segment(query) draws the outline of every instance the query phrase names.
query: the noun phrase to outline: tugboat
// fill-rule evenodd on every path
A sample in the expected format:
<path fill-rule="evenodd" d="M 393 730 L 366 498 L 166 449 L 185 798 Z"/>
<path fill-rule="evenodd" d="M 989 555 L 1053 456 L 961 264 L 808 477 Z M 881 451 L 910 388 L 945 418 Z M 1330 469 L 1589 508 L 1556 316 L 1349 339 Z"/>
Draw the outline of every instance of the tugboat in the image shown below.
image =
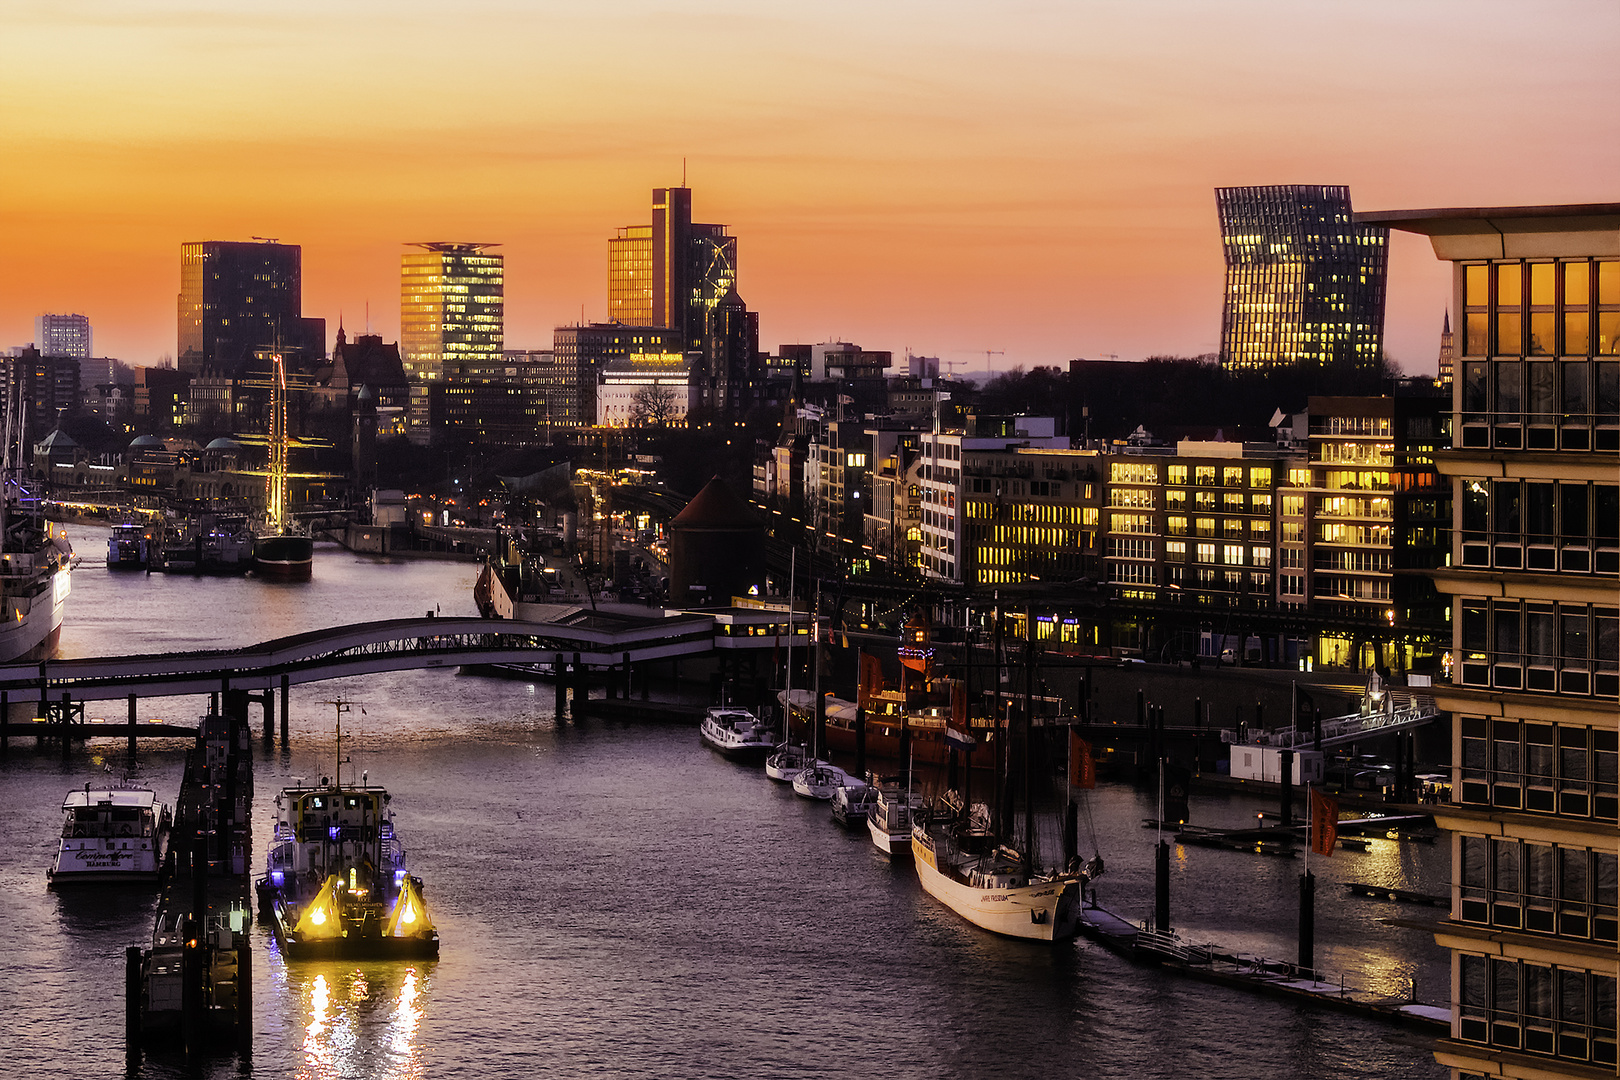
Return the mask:
<path fill-rule="evenodd" d="M 112 526 L 108 544 L 109 549 L 107 562 L 108 570 L 148 570 L 149 548 L 150 538 L 142 525 L 130 521 Z"/>
<path fill-rule="evenodd" d="M 267 847 L 267 874 L 256 883 L 261 920 L 269 922 L 279 947 L 289 959 L 385 959 L 438 958 L 439 938 L 423 896 L 422 882 L 407 871 L 403 848 L 395 832 L 388 791 L 365 782 L 342 784 L 340 751 L 338 772 L 310 787 L 299 783 L 277 794 L 275 831 Z M 341 748 L 341 717 L 351 704 L 337 701 L 338 744 Z"/>
<path fill-rule="evenodd" d="M 126 785 L 96 790 L 87 782 L 82 789 L 69 792 L 63 803 L 64 818 L 59 848 L 53 867 L 47 873 L 48 885 L 54 888 L 69 885 L 119 883 L 153 884 L 158 881 L 173 820 L 168 805 L 159 810 L 152 790 Z"/>

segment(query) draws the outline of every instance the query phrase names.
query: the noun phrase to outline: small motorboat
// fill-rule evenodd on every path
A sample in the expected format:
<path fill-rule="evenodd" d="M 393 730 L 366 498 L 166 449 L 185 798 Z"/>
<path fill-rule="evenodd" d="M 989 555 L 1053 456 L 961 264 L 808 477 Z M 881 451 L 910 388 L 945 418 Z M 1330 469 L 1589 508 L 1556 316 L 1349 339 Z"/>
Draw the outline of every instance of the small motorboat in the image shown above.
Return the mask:
<path fill-rule="evenodd" d="M 862 827 L 868 820 L 877 800 L 877 791 L 869 785 L 863 784 L 859 786 L 842 786 L 834 792 L 831 801 L 832 819 L 844 828 L 852 830 Z"/>
<path fill-rule="evenodd" d="M 850 775 L 838 767 L 819 762 L 814 765 L 804 768 L 793 781 L 793 790 L 803 797 L 824 801 L 831 800 L 839 789 L 846 787 L 866 787 L 865 781 Z"/>

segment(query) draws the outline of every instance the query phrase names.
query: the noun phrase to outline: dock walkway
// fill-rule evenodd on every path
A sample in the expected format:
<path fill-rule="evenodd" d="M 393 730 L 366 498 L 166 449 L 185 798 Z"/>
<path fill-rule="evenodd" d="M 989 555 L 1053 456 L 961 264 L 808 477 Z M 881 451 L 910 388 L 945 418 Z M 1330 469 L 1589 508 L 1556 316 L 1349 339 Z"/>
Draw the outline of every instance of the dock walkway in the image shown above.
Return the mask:
<path fill-rule="evenodd" d="M 1155 966 L 1189 978 L 1318 1007 L 1357 1014 L 1430 1030 L 1450 1030 L 1451 1014 L 1449 1008 L 1384 995 L 1350 985 L 1342 976 L 1337 982 L 1324 979 L 1319 971 L 1304 971 L 1289 962 L 1222 951 L 1216 945 L 1185 942 L 1172 933 L 1161 933 L 1137 926 L 1088 899 L 1082 914 L 1081 933 L 1091 941 L 1135 963 Z"/>

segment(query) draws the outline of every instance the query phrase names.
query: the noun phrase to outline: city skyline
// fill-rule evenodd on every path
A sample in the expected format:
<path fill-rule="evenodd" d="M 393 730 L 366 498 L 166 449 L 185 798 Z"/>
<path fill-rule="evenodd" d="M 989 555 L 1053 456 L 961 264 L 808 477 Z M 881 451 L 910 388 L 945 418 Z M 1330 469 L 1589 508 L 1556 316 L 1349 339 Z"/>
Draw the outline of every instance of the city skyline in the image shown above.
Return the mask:
<path fill-rule="evenodd" d="M 19 152 L 1 217 L 15 256 L 0 273 L 0 345 L 24 344 L 39 313 L 82 311 L 95 323 L 98 351 L 141 365 L 174 354 L 175 248 L 184 241 L 272 236 L 304 248 L 304 312 L 397 340 L 399 246 L 421 235 L 473 236 L 501 243 L 507 256 L 506 337 L 509 348 L 547 348 L 555 325 L 606 318 L 602 242 L 643 212 L 647 189 L 679 183 L 684 157 L 706 220 L 725 221 L 744 246 L 743 295 L 760 316 L 762 346 L 839 338 L 981 365 L 1060 364 L 1075 356 L 1215 353 L 1219 346 L 1223 269 L 1214 188 L 1258 184 L 1347 184 L 1358 209 L 1611 201 L 1620 165 L 1619 76 L 1602 54 L 1620 31 L 1620 7 L 1602 3 L 1558 3 L 1529 20 L 1508 4 L 1361 5 L 1350 20 L 1339 9 L 1254 0 L 1245 4 L 1037 5 L 994 13 L 955 4 L 923 9 L 714 5 L 679 13 L 655 4 L 619 3 L 592 11 L 475 5 L 453 23 L 439 5 L 275 6 L 147 5 L 135 14 L 111 3 L 12 13 L 4 139 Z M 1422 242 L 1398 236 L 1391 244 L 1387 349 L 1410 372 L 1434 372 L 1449 280 Z M 479 65 L 478 78 L 420 81 L 412 65 L 389 60 L 435 49 Z M 700 45 L 736 59 L 687 73 L 675 89 L 660 80 L 658 57 Z M 1458 73 L 1499 67 L 1518 74 L 1457 93 Z M 287 66 L 287 80 L 259 78 L 269 57 Z"/>

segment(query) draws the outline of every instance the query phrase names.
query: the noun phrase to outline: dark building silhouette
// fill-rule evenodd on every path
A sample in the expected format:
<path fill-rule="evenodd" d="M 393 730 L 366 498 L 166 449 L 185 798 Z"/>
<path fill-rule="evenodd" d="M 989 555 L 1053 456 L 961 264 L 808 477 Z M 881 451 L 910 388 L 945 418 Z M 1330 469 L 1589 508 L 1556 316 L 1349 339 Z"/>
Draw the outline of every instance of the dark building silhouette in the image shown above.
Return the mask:
<path fill-rule="evenodd" d="M 1347 186 L 1281 185 L 1215 189 L 1226 263 L 1220 362 L 1223 367 L 1244 370 L 1320 368 L 1344 371 L 1370 371 L 1377 365 L 1383 344 L 1388 248 L 1388 228 L 1354 223 Z"/>
<path fill-rule="evenodd" d="M 190 374 L 209 366 L 234 377 L 256 350 L 279 346 L 297 367 L 325 356 L 325 320 L 301 317 L 301 247 L 271 242 L 188 242 L 182 245 L 181 290 L 178 300 L 178 369 Z"/>
<path fill-rule="evenodd" d="M 656 325 L 630 325 L 618 323 L 593 323 L 583 325 L 557 327 L 554 332 L 553 361 L 543 386 L 547 396 L 547 416 L 550 425 L 558 427 L 592 426 L 598 423 L 597 404 L 600 374 L 609 360 L 636 355 L 682 354 L 679 332 Z"/>
<path fill-rule="evenodd" d="M 675 604 L 727 606 L 732 596 L 747 595 L 751 587 L 764 586 L 764 529 L 756 513 L 716 475 L 668 525 L 670 562 L 670 601 Z"/>

